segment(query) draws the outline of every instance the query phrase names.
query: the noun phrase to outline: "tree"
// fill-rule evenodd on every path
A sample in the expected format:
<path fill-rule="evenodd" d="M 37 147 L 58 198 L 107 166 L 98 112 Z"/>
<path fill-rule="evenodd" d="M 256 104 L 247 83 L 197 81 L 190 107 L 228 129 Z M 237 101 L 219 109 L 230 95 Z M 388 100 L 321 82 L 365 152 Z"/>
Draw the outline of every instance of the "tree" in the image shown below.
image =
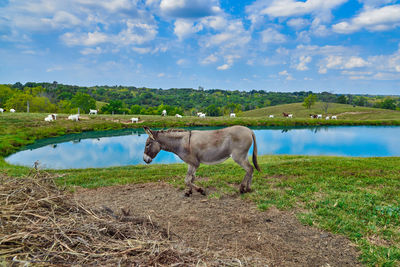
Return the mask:
<path fill-rule="evenodd" d="M 395 110 L 396 108 L 396 100 L 392 98 L 388 98 L 390 97 L 386 98 L 382 103 L 381 101 L 380 107 L 384 109 L 388 109 Z"/>
<path fill-rule="evenodd" d="M 14 91 L 7 86 L 5 85 L 0 85 L 0 107 L 3 107 L 7 101 L 7 100 L 13 96 L 14 92 Z"/>
<path fill-rule="evenodd" d="M 346 104 L 348 103 L 348 100 L 346 96 L 345 95 L 341 95 L 337 98 L 336 102 L 337 100 L 337 103 Z"/>
<path fill-rule="evenodd" d="M 88 94 L 82 93 L 77 93 L 71 100 L 71 107 L 75 107 L 78 108 L 85 113 L 88 113 L 90 109 L 96 109 L 96 100 Z"/>
<path fill-rule="evenodd" d="M 111 100 L 109 103 L 101 108 L 101 112 L 106 114 L 110 114 L 114 113 L 115 114 L 122 114 L 123 112 L 123 104 L 121 100 Z"/>
<path fill-rule="evenodd" d="M 306 107 L 308 109 L 310 109 L 312 105 L 314 105 L 317 99 L 316 95 L 312 94 L 310 94 L 304 99 L 303 106 Z"/>
<path fill-rule="evenodd" d="M 220 108 L 215 106 L 213 103 L 212 105 L 208 106 L 205 110 L 206 114 L 209 116 L 221 116 L 222 114 L 222 112 Z"/>

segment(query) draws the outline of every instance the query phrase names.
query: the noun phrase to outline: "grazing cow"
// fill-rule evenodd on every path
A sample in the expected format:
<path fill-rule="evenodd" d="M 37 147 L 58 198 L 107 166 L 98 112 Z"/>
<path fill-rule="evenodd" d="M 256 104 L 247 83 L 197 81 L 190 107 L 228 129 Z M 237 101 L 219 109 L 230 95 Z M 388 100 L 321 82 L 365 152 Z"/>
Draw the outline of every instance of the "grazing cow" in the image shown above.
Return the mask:
<path fill-rule="evenodd" d="M 90 115 L 97 115 L 98 114 L 98 110 L 96 110 L 90 109 L 89 114 Z"/>
<path fill-rule="evenodd" d="M 338 116 L 334 115 L 330 117 L 332 118 L 330 119 L 335 119 L 336 121 L 337 117 Z"/>
<path fill-rule="evenodd" d="M 207 114 L 203 113 L 198 116 L 201 118 L 205 118 L 207 116 L 205 115 Z"/>
<path fill-rule="evenodd" d="M 329 120 L 331 118 L 328 116 L 326 116 L 325 120 Z"/>
<path fill-rule="evenodd" d="M 165 110 L 163 110 L 161 116 L 166 116 L 167 115 L 167 111 Z"/>
<path fill-rule="evenodd" d="M 178 114 L 176 114 L 175 117 L 180 118 L 182 118 L 182 115 Z"/>
<path fill-rule="evenodd" d="M 317 114 L 317 118 L 320 119 L 322 119 L 322 114 Z"/>
<path fill-rule="evenodd" d="M 0 111 L 2 114 L 5 110 L 6 109 L 0 108 Z"/>
<path fill-rule="evenodd" d="M 137 118 L 133 117 L 132 119 L 131 117 L 131 122 L 134 123 L 138 123 L 139 119 L 140 118 Z"/>
<path fill-rule="evenodd" d="M 274 115 L 269 115 L 269 118 L 274 118 Z"/>
<path fill-rule="evenodd" d="M 199 118 L 200 116 L 200 115 L 204 114 L 202 112 L 198 112 L 197 115 Z"/>
<path fill-rule="evenodd" d="M 230 117 L 233 118 L 237 117 L 236 116 L 236 114 L 234 113 L 230 113 Z"/>
<path fill-rule="evenodd" d="M 317 118 L 319 116 L 315 114 L 310 114 L 310 118 Z"/>
<path fill-rule="evenodd" d="M 291 114 L 283 112 L 284 113 L 282 113 L 284 117 L 292 118 L 293 116 L 293 114 Z"/>
<path fill-rule="evenodd" d="M 47 115 L 49 116 L 45 117 L 44 121 L 50 122 L 54 120 L 52 115 Z"/>
<path fill-rule="evenodd" d="M 76 115 L 72 115 L 68 116 L 68 120 L 75 121 L 79 121 L 80 120 L 79 115 L 80 114 L 74 114 Z"/>
<path fill-rule="evenodd" d="M 253 144 L 253 153 L 252 157 L 255 168 L 259 171 L 261 171 L 257 161 L 257 151 L 256 138 L 254 132 L 248 128 L 243 126 L 233 126 L 224 129 L 204 131 L 194 130 L 191 131 L 181 130 L 154 131 L 145 126 L 144 129 L 149 136 L 146 141 L 143 159 L 148 165 L 154 159 L 161 150 L 169 151 L 175 154 L 188 164 L 188 170 L 185 181 L 188 190 L 184 196 L 190 196 L 193 188 L 205 196 L 204 189 L 194 184 L 196 170 L 200 165 L 200 163 L 209 164 L 215 164 L 220 163 L 231 157 L 238 164 L 246 171 L 246 175 L 240 185 L 240 193 L 250 192 L 253 173 L 253 168 L 248 159 L 248 151 Z"/>
<path fill-rule="evenodd" d="M 15 109 L 11 108 L 13 109 L 10 109 L 11 114 L 12 113 L 15 113 L 16 112 Z"/>

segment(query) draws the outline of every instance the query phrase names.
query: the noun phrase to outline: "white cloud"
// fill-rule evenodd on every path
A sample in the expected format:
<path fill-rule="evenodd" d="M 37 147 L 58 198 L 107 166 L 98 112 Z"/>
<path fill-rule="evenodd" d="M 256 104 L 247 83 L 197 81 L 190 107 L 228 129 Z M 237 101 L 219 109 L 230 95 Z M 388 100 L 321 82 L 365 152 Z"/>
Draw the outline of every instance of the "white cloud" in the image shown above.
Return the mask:
<path fill-rule="evenodd" d="M 349 0 L 309 0 L 305 1 L 285 0 L 258 0 L 246 7 L 246 11 L 248 15 L 248 17 L 251 21 L 253 26 L 256 27 L 263 25 L 263 17 L 266 16 L 273 18 L 282 17 L 280 18 L 296 17 L 310 14 L 321 19 L 321 20 L 326 22 L 331 20 L 331 10 L 335 8 L 348 1 Z M 292 25 L 296 25 L 296 21 L 291 21 Z"/>
<path fill-rule="evenodd" d="M 201 61 L 201 64 L 206 64 L 215 63 L 218 59 L 216 55 L 212 54 L 208 56 Z"/>
<path fill-rule="evenodd" d="M 301 18 L 296 18 L 288 20 L 286 24 L 291 27 L 296 29 L 297 30 L 301 29 L 309 25 L 310 23 L 307 19 Z"/>
<path fill-rule="evenodd" d="M 215 34 L 211 34 L 207 36 L 203 39 L 203 43 L 205 47 L 219 46 L 223 46 L 223 48 L 234 47 L 242 47 L 246 45 L 251 39 L 250 35 L 244 28 L 243 23 L 239 20 L 233 20 L 228 22 L 228 24 L 223 30 L 223 31 Z"/>
<path fill-rule="evenodd" d="M 165 77 L 165 73 L 160 73 L 156 76 L 160 78 L 162 77 Z"/>
<path fill-rule="evenodd" d="M 97 31 L 93 32 L 83 33 L 74 33 L 68 32 L 64 34 L 60 37 L 65 44 L 69 46 L 93 46 L 106 43 L 111 43 L 117 45 L 139 45 L 154 39 L 157 33 L 156 25 L 151 25 L 129 20 L 126 23 L 126 28 L 117 34 L 109 34 L 102 32 Z"/>
<path fill-rule="evenodd" d="M 272 28 L 269 28 L 261 32 L 262 40 L 263 43 L 282 43 L 286 42 L 286 36 L 280 33 L 276 30 Z"/>
<path fill-rule="evenodd" d="M 61 36 L 61 40 L 66 44 L 70 46 L 75 46 L 79 45 L 86 46 L 92 46 L 107 42 L 108 42 L 110 38 L 105 34 L 101 32 L 91 32 L 82 34 L 72 33 L 67 32 Z"/>
<path fill-rule="evenodd" d="M 309 56 L 301 56 L 299 59 L 299 63 L 296 67 L 297 70 L 303 71 L 308 70 L 307 64 L 311 62 L 312 58 Z"/>
<path fill-rule="evenodd" d="M 101 54 L 103 52 L 101 48 L 99 47 L 95 47 L 97 48 L 86 48 L 80 51 L 80 53 L 84 55 L 97 54 Z"/>
<path fill-rule="evenodd" d="M 260 14 L 265 14 L 272 17 L 282 17 L 299 16 L 316 12 L 320 12 L 326 10 L 330 10 L 348 1 L 346 0 L 308 0 L 304 2 L 300 1 L 288 0 L 273 0 L 272 3 L 262 10 Z"/>
<path fill-rule="evenodd" d="M 179 18 L 197 18 L 209 16 L 217 14 L 222 11 L 221 10 L 218 5 L 218 2 L 213 0 L 161 0 L 160 7 L 162 14 L 172 17 Z"/>
<path fill-rule="evenodd" d="M 132 50 L 140 54 L 146 54 L 152 52 L 152 49 L 149 47 L 132 47 Z"/>
<path fill-rule="evenodd" d="M 330 55 L 323 60 L 321 66 L 320 64 L 320 69 L 319 73 L 323 73 L 321 74 L 327 73 L 328 68 L 329 69 L 347 69 L 360 68 L 368 66 L 371 63 L 369 63 L 360 57 L 353 56 L 349 57 Z"/>
<path fill-rule="evenodd" d="M 63 67 L 59 66 L 53 66 L 55 67 L 51 67 L 46 69 L 46 72 L 50 72 L 59 71 L 63 70 Z"/>
<path fill-rule="evenodd" d="M 178 65 L 182 65 L 180 66 L 187 64 L 187 60 L 185 59 L 179 59 L 176 63 Z"/>
<path fill-rule="evenodd" d="M 217 70 L 226 70 L 230 68 L 231 66 L 228 64 L 224 64 L 222 65 L 217 67 Z"/>
<path fill-rule="evenodd" d="M 358 15 L 350 20 L 341 22 L 336 24 L 332 26 L 333 31 L 338 33 L 347 34 L 352 33 L 358 31 L 362 29 L 366 29 L 370 31 L 383 31 L 391 29 L 400 25 L 400 5 L 390 5 L 379 8 L 375 8 L 367 9 L 362 12 Z"/>
<path fill-rule="evenodd" d="M 294 79 L 290 73 L 289 74 L 287 70 L 284 70 L 278 73 L 280 76 L 285 76 L 286 78 L 286 80 L 294 80 Z"/>
<path fill-rule="evenodd" d="M 240 56 L 238 55 L 234 55 L 230 54 L 232 55 L 226 55 L 224 58 L 224 59 L 226 63 L 222 65 L 217 67 L 217 70 L 226 70 L 232 67 L 234 63 L 235 60 L 240 58 Z"/>
<path fill-rule="evenodd" d="M 195 26 L 192 21 L 181 19 L 179 19 L 175 21 L 174 26 L 174 34 L 180 39 L 178 40 L 182 40 L 188 36 L 201 30 L 202 30 L 202 26 L 203 25 L 199 24 Z"/>

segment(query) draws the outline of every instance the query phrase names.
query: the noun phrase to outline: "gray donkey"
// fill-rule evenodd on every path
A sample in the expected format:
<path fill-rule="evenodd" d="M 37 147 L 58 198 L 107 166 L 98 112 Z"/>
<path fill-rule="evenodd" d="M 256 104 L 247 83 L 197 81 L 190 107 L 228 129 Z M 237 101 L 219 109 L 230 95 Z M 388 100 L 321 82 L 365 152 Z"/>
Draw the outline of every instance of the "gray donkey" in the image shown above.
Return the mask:
<path fill-rule="evenodd" d="M 215 164 L 223 162 L 230 157 L 247 172 L 240 186 L 240 193 L 250 192 L 253 173 L 253 168 L 248 159 L 248 152 L 253 142 L 254 143 L 252 159 L 255 167 L 258 171 L 261 171 L 257 162 L 257 150 L 256 139 L 253 131 L 246 127 L 242 126 L 234 126 L 217 130 L 199 131 L 195 130 L 191 131 L 173 129 L 157 131 L 150 130 L 148 127 L 144 127 L 145 132 L 150 136 L 147 138 L 143 159 L 148 165 L 156 156 L 160 150 L 169 151 L 179 156 L 182 160 L 188 164 L 188 171 L 185 179 L 185 183 L 189 189 L 184 195 L 191 196 L 193 188 L 205 196 L 205 191 L 200 187 L 194 184 L 195 177 L 195 173 L 200 163 L 209 164 Z"/>

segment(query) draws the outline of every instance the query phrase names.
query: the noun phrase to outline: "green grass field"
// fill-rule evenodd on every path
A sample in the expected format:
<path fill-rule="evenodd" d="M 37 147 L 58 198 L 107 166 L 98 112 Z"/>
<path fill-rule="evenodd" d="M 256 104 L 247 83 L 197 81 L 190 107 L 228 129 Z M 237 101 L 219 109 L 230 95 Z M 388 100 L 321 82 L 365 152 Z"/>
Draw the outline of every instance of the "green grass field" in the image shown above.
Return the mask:
<path fill-rule="evenodd" d="M 304 119 L 310 118 L 309 114 L 321 114 L 325 117 L 328 116 L 337 115 L 339 120 L 400 120 L 400 111 L 373 108 L 361 107 L 344 104 L 329 103 L 326 115 L 323 108 L 324 103 L 318 102 L 309 109 L 307 109 L 300 103 L 289 104 L 273 106 L 264 108 L 247 111 L 240 114 L 241 117 L 268 117 L 269 115 L 273 115 L 277 118 L 282 118 L 282 112 L 293 114 L 293 118 Z"/>
<path fill-rule="evenodd" d="M 280 209 L 294 209 L 302 223 L 347 236 L 361 251 L 361 261 L 370 266 L 398 266 L 400 262 L 400 157 L 366 158 L 307 156 L 263 156 L 258 159 L 263 172 L 255 172 L 253 183 L 253 192 L 243 195 L 243 198 L 251 200 L 263 211 L 274 205 Z M 144 123 L 136 124 L 128 124 L 130 116 L 126 115 L 110 116 L 105 115 L 93 116 L 78 122 L 65 121 L 66 115 L 61 115 L 55 123 L 47 123 L 43 121 L 45 114 L 27 114 L 19 113 L 0 115 L 0 170 L 10 176 L 22 177 L 29 172 L 28 168 L 8 165 L 2 157 L 37 139 L 81 131 L 118 129 L 128 127 L 141 127 L 145 125 L 152 127 L 179 127 L 201 125 L 230 125 L 234 124 L 255 125 L 267 124 L 269 119 L 244 117 L 232 119 L 226 117 L 201 119 L 188 116 L 182 120 L 170 117 L 164 118 L 157 116 L 139 116 Z M 65 174 L 57 181 L 60 186 L 67 185 L 72 191 L 75 186 L 92 188 L 120 184 L 153 182 L 162 181 L 168 182 L 180 188 L 184 188 L 185 164 L 169 164 L 167 165 L 147 165 L 92 169 L 64 170 L 50 172 Z M 209 197 L 217 198 L 223 195 L 237 194 L 239 185 L 245 172 L 230 159 L 222 164 L 210 166 L 202 165 L 197 172 L 198 177 L 208 177 L 198 182 L 210 191 Z M 388 119 L 378 115 L 368 117 L 368 122 L 398 124 L 398 119 L 395 115 Z M 339 120 L 333 123 L 364 124 L 365 120 L 360 117 L 355 117 L 345 120 Z M 300 123 L 307 123 L 313 120 L 304 118 L 292 121 Z M 275 119 L 273 123 L 282 124 L 289 119 Z M 295 109 L 286 111 L 296 114 Z"/>

